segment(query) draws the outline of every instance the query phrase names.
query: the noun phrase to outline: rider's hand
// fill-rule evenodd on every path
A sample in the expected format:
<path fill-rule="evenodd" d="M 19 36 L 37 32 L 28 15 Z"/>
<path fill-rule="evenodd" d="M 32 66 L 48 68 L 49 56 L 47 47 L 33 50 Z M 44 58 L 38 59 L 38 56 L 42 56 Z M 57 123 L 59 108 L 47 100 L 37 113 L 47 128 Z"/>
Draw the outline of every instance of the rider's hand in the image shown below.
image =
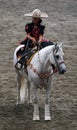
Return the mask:
<path fill-rule="evenodd" d="M 38 42 L 39 44 L 40 45 L 43 39 L 43 36 L 41 35 L 40 34 Z"/>
<path fill-rule="evenodd" d="M 42 39 L 39 39 L 38 44 L 40 45 L 42 41 Z"/>
<path fill-rule="evenodd" d="M 36 41 L 35 38 L 32 38 L 32 41 L 35 45 Z"/>

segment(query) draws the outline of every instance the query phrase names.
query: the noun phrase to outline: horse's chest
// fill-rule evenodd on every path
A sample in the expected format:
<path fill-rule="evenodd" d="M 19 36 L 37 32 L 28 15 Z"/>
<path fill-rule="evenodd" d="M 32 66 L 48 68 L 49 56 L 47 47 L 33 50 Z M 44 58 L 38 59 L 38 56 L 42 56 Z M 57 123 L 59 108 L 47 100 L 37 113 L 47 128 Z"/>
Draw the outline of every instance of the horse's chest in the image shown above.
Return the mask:
<path fill-rule="evenodd" d="M 43 86 L 48 86 L 50 82 L 50 77 L 46 78 L 42 78 L 38 77 L 35 81 L 36 86 L 40 87 L 41 88 L 45 87 Z"/>

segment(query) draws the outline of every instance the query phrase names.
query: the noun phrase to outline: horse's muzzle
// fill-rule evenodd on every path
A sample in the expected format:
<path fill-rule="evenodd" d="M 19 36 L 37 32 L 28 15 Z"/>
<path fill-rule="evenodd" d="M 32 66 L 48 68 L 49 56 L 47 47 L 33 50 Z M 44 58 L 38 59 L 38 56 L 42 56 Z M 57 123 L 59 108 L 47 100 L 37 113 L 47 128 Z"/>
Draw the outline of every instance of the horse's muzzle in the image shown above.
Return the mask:
<path fill-rule="evenodd" d="M 64 74 L 66 71 L 66 66 L 64 65 L 60 65 L 58 69 L 59 69 L 59 74 Z"/>

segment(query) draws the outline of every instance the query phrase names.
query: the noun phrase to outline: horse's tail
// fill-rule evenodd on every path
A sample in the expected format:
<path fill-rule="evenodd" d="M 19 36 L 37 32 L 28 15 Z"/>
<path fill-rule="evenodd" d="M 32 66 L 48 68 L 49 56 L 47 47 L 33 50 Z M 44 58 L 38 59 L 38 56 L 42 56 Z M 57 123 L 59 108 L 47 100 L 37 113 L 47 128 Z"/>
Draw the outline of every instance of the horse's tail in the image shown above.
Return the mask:
<path fill-rule="evenodd" d="M 26 85 L 26 81 L 25 78 L 21 78 L 21 82 L 20 95 L 20 99 L 22 104 L 25 100 L 26 95 L 27 97 L 26 93 L 27 95 L 27 90 L 25 89 L 27 89 Z"/>
<path fill-rule="evenodd" d="M 23 75 L 22 76 L 22 72 L 21 74 L 18 69 L 16 71 L 17 75 L 17 79 L 18 93 L 18 101 L 17 101 L 19 105 L 19 103 L 23 103 L 25 99 L 26 95 L 26 90 L 27 92 L 26 87 L 26 81 Z M 20 45 L 15 49 L 14 53 L 14 57 L 13 62 L 14 68 L 18 60 L 17 53 L 20 49 L 24 47 L 24 45 Z"/>
<path fill-rule="evenodd" d="M 17 80 L 18 94 L 18 98 L 16 99 L 18 99 L 17 103 L 19 104 L 24 103 L 24 102 L 27 97 L 27 91 L 26 80 L 22 74 L 18 71 L 16 71 L 17 73 Z"/>

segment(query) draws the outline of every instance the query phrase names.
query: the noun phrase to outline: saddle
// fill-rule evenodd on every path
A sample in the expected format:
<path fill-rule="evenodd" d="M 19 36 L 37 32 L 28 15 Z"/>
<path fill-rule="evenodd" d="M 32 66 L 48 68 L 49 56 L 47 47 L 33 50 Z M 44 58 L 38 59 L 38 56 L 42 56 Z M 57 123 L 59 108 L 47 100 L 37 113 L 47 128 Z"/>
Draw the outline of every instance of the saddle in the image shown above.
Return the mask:
<path fill-rule="evenodd" d="M 37 51 L 37 47 L 35 47 L 32 49 L 25 50 L 25 46 L 24 48 L 21 48 L 20 51 L 19 49 L 17 53 L 16 53 L 18 60 L 15 66 L 15 67 L 20 70 L 24 67 L 25 69 L 30 63 L 30 62 Z"/>

